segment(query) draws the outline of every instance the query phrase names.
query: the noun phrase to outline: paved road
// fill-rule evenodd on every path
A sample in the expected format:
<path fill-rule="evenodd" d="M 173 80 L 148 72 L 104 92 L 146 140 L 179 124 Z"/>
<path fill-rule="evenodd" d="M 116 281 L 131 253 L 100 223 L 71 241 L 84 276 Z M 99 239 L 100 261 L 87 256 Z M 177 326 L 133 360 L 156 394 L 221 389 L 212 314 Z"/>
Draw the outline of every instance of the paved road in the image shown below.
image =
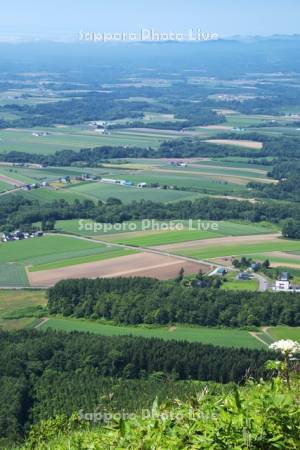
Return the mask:
<path fill-rule="evenodd" d="M 259 290 L 260 292 L 264 292 L 268 290 L 270 286 L 269 287 L 269 282 L 267 278 L 264 276 L 260 274 L 255 274 L 254 277 L 258 280 L 259 284 Z"/>

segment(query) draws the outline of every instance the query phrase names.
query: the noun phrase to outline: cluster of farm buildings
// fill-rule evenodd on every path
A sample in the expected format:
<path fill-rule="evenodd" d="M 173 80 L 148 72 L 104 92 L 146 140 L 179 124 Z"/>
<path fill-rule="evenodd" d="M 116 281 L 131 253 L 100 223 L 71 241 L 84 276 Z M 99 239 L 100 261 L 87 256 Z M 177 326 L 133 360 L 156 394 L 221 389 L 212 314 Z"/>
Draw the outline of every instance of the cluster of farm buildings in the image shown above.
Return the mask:
<path fill-rule="evenodd" d="M 10 233 L 6 232 L 5 231 L 2 235 L 2 242 L 17 241 L 25 239 L 41 237 L 43 236 L 43 231 L 25 232 L 18 230 L 15 231 Z"/>

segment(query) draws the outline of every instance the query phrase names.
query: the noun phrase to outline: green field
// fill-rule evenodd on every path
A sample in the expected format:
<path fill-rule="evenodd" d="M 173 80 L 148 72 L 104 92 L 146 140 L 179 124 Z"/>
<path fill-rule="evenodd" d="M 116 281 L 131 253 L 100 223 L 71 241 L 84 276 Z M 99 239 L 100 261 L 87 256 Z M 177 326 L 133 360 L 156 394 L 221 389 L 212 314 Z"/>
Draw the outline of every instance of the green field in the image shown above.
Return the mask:
<path fill-rule="evenodd" d="M 219 179 L 218 175 L 207 176 L 194 174 L 196 176 L 183 174 L 162 173 L 156 174 L 154 171 L 153 173 L 145 174 L 127 175 L 126 178 L 136 184 L 140 182 L 145 182 L 149 184 L 158 183 L 162 186 L 175 186 L 178 188 L 183 188 L 198 191 L 203 193 L 220 194 L 233 194 L 245 193 L 247 190 L 245 186 L 251 180 L 245 181 L 245 185 L 241 184 L 236 184 L 232 182 Z"/>
<path fill-rule="evenodd" d="M 222 286 L 221 289 L 228 290 L 236 290 L 253 291 L 257 291 L 258 289 L 258 283 L 256 279 L 244 280 L 240 280 L 236 279 L 237 275 L 237 273 L 233 272 L 235 273 L 228 273 L 225 278 L 226 280 Z"/>
<path fill-rule="evenodd" d="M 209 231 L 193 231 L 186 230 L 182 231 L 174 231 L 157 233 L 151 233 L 141 232 L 140 237 L 130 237 L 122 238 L 122 236 L 115 237 L 110 241 L 117 242 L 128 245 L 137 246 L 137 247 L 141 246 L 149 247 L 154 246 L 158 246 L 162 245 L 196 240 L 209 239 L 224 236 L 220 233 Z"/>
<path fill-rule="evenodd" d="M 256 259 L 259 261 L 263 261 L 267 259 L 272 263 L 281 264 L 282 264 L 282 266 L 291 264 L 294 265 L 299 265 L 299 269 L 300 267 L 300 259 L 295 255 L 294 259 L 292 254 L 290 254 L 290 257 L 286 256 L 280 257 L 276 254 L 273 255 L 272 253 L 267 253 L 265 254 L 260 254 L 256 255 Z"/>
<path fill-rule="evenodd" d="M 300 249 L 300 241 L 290 241 L 282 239 L 278 239 L 273 241 L 263 243 L 257 243 L 252 245 L 246 244 L 221 246 L 207 247 L 204 249 L 199 248 L 193 249 L 189 249 L 176 252 L 181 255 L 192 257 L 200 259 L 205 259 L 221 257 L 226 256 L 240 256 L 261 254 L 262 253 L 276 251 L 288 251 L 296 249 Z"/>
<path fill-rule="evenodd" d="M 229 178 L 229 180 L 231 176 L 232 178 L 236 177 L 245 178 L 245 183 L 251 181 L 252 178 L 260 178 L 262 181 L 267 178 L 267 170 L 258 169 L 247 167 L 237 167 L 234 163 L 226 165 L 218 164 L 215 165 L 213 161 L 206 161 L 206 164 L 202 164 L 202 160 L 198 163 L 193 163 L 193 165 L 188 165 L 187 168 L 173 168 L 168 165 L 162 165 L 161 167 L 171 173 L 175 171 L 177 175 L 178 169 L 183 175 L 186 173 L 193 176 L 198 174 L 205 177 L 212 177 L 225 176 Z"/>
<path fill-rule="evenodd" d="M 98 253 L 101 249 L 106 248 L 99 244 L 76 239 L 71 237 L 55 236 L 42 236 L 44 237 L 4 243 L 0 243 L 0 263 L 16 262 L 20 262 L 28 264 L 35 262 L 38 260 L 46 263 L 54 257 L 56 260 L 80 256 Z"/>
<path fill-rule="evenodd" d="M 44 270 L 54 269 L 109 259 L 134 254 L 135 250 L 129 250 L 100 244 L 70 237 L 58 236 L 52 235 L 39 238 L 4 243 L 0 244 L 0 286 L 28 286 L 27 276 L 24 267 L 29 266 L 28 270 L 32 272 Z"/>
<path fill-rule="evenodd" d="M 294 327 L 280 326 L 278 327 L 272 327 L 268 329 L 268 333 L 272 336 L 274 340 L 289 339 L 297 341 L 300 343 L 300 327 Z"/>
<path fill-rule="evenodd" d="M 0 130 L 0 153 L 11 151 L 16 151 L 40 154 L 51 154 L 64 149 L 80 150 L 82 148 L 88 148 L 104 146 L 117 146 L 122 145 L 126 146 L 153 147 L 157 147 L 164 140 L 172 138 L 172 136 L 160 134 L 158 129 L 157 133 L 139 133 L 135 130 L 131 130 L 126 132 L 114 132 L 110 135 L 103 135 L 94 133 L 90 131 L 74 127 L 61 127 L 47 128 L 43 127 L 42 129 L 33 129 L 25 130 L 21 129 L 5 130 Z M 47 131 L 50 135 L 37 137 L 31 134 L 37 131 Z"/>
<path fill-rule="evenodd" d="M 35 189 L 30 191 L 21 192 L 23 196 L 31 200 L 37 200 L 43 203 L 51 202 L 61 200 L 65 200 L 70 203 L 74 202 L 76 199 L 83 200 L 91 197 L 79 194 L 78 194 L 66 189 L 55 190 L 51 190 L 46 188 L 39 189 Z"/>
<path fill-rule="evenodd" d="M 181 231 L 173 231 L 150 233 L 145 232 L 140 234 L 139 236 L 131 237 L 127 235 L 125 238 L 120 235 L 114 237 L 109 241 L 136 246 L 154 246 L 165 245 L 175 243 L 186 242 L 196 240 L 201 240 L 227 236 L 237 236 L 261 234 L 268 232 L 266 228 L 228 222 L 214 222 L 218 226 L 217 230 L 210 229 L 207 231 L 203 229 L 199 231 L 191 229 L 185 229 Z M 197 222 L 193 221 L 193 226 L 197 227 Z M 204 221 L 205 224 L 210 223 Z"/>
<path fill-rule="evenodd" d="M 172 202 L 180 200 L 193 200 L 199 196 L 195 193 L 171 190 L 155 189 L 146 188 L 142 189 L 134 187 L 129 187 L 117 185 L 100 183 L 88 183 L 84 184 L 71 186 L 65 190 L 77 195 L 83 195 L 93 200 L 99 200 L 106 201 L 109 197 L 114 197 L 119 199 L 125 203 L 129 203 L 133 201 L 145 200 L 149 200 L 163 202 Z"/>
<path fill-rule="evenodd" d="M 13 186 L 0 180 L 0 193 L 5 192 L 9 190 L 13 189 Z"/>
<path fill-rule="evenodd" d="M 27 275 L 24 267 L 22 264 L 14 263 L 0 263 L 0 286 L 5 287 L 25 287 L 29 285 Z M 0 251 L 1 253 L 1 246 Z"/>
<path fill-rule="evenodd" d="M 88 332 L 108 336 L 112 336 L 129 335 L 150 338 L 156 337 L 167 340 L 175 339 L 180 340 L 231 347 L 263 348 L 262 344 L 254 338 L 246 331 L 235 329 L 223 329 L 198 327 L 178 326 L 170 328 L 158 328 L 132 327 L 108 325 L 96 322 L 85 320 L 51 318 L 39 328 L 45 330 L 48 328 L 65 331 L 75 331 Z"/>
<path fill-rule="evenodd" d="M 163 240 L 162 243 L 166 243 L 165 239 L 172 243 L 197 239 L 203 239 L 205 233 L 213 233 L 212 237 L 223 236 L 243 236 L 265 234 L 278 231 L 273 225 L 267 223 L 257 224 L 240 223 L 236 222 L 222 221 L 210 222 L 212 221 L 202 221 L 206 224 L 217 224 L 217 230 L 199 231 L 188 230 L 188 221 L 177 221 L 167 222 L 155 221 L 155 224 L 168 224 L 170 227 L 173 222 L 174 225 L 181 224 L 185 228 L 181 231 L 172 231 L 166 232 L 156 231 L 152 231 L 151 221 L 139 221 L 125 222 L 114 228 L 110 227 L 105 231 L 101 224 L 96 225 L 94 221 L 74 219 L 76 220 L 62 220 L 56 222 L 56 230 L 63 232 L 88 236 L 101 236 L 102 238 L 111 242 L 124 242 L 128 243 L 132 239 L 137 240 L 135 234 L 132 234 L 132 238 L 129 233 L 142 232 L 145 234 L 138 236 L 138 242 L 133 245 L 146 245 L 144 240 L 150 235 L 156 234 L 155 240 L 160 235 Z M 193 226 L 197 228 L 197 221 L 193 221 Z M 127 234 L 123 238 L 122 234 Z"/>
<path fill-rule="evenodd" d="M 47 301 L 45 291 L 33 291 L 27 290 L 19 291 L 14 291 L 0 290 L 0 329 L 9 331 L 30 326 L 37 320 L 30 316 L 30 312 L 35 310 L 39 306 L 45 306 Z"/>
<path fill-rule="evenodd" d="M 136 253 L 134 250 L 130 250 L 115 248 L 107 249 L 109 248 L 104 248 L 94 255 L 91 255 L 74 258 L 66 259 L 45 264 L 34 265 L 34 266 L 29 268 L 29 272 L 36 272 L 44 270 L 56 269 L 70 266 L 77 265 L 94 262 L 130 255 Z"/>

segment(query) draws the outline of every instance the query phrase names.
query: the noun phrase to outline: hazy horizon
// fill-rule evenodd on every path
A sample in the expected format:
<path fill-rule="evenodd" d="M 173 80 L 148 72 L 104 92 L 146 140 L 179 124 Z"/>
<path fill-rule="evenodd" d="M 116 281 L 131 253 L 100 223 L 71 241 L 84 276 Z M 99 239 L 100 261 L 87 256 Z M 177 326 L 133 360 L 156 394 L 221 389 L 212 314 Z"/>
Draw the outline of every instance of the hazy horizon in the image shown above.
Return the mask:
<path fill-rule="evenodd" d="M 0 37 L 18 37 L 43 38 L 76 39 L 76 35 L 81 31 L 102 33 L 136 33 L 143 29 L 153 29 L 158 32 L 167 32 L 184 33 L 192 29 L 200 29 L 206 32 L 215 33 L 222 37 L 226 37 L 238 35 L 245 36 L 265 36 L 277 34 L 290 35 L 299 34 L 300 3 L 296 0 L 287 0 L 283 3 L 279 0 L 267 0 L 263 2 L 254 0 L 250 3 L 246 0 L 223 0 L 221 9 L 218 1 L 213 0 L 208 3 L 200 0 L 190 0 L 188 4 L 183 5 L 182 1 L 162 2 L 155 0 L 145 5 L 135 0 L 130 0 L 125 3 L 118 0 L 112 0 L 108 2 L 89 0 L 75 4 L 70 0 L 54 0 L 42 4 L 36 0 L 29 0 L 25 2 L 18 0 L 2 6 L 0 21 Z"/>

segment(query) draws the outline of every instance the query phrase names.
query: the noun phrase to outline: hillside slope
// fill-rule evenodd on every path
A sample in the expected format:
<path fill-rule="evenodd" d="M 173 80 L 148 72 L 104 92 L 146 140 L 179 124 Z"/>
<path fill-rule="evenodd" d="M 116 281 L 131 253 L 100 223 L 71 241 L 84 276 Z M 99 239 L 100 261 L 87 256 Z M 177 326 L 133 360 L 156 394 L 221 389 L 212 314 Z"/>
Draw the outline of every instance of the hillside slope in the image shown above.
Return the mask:
<path fill-rule="evenodd" d="M 196 398 L 188 403 L 177 402 L 172 405 L 164 405 L 159 407 L 155 402 L 151 411 L 145 411 L 143 415 L 121 418 L 117 416 L 102 426 L 89 426 L 87 421 L 101 419 L 101 413 L 94 414 L 81 412 L 70 420 L 59 417 L 44 422 L 33 428 L 26 446 L 22 449 L 53 450 L 61 450 L 70 449 L 74 450 L 131 449 L 166 449 L 170 450 L 187 449 L 227 450 L 256 449 L 300 449 L 300 431 L 299 380 L 294 380 L 290 391 L 281 379 L 275 379 L 270 382 L 255 383 L 250 381 L 245 387 L 239 388 L 227 395 L 211 395 L 208 389 L 204 389 Z"/>

